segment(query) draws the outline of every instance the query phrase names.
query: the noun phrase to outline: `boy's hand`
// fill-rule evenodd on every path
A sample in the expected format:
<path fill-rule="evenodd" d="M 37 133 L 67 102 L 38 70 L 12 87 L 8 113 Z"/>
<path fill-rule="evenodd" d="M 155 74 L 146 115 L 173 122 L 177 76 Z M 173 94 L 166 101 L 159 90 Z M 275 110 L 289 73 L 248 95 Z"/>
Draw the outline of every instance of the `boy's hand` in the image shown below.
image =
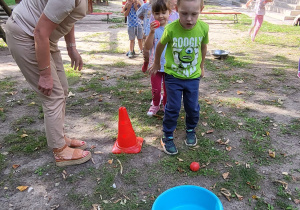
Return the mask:
<path fill-rule="evenodd" d="M 205 75 L 204 64 L 201 64 L 200 66 L 201 70 L 201 74 L 200 76 L 202 79 Z"/>
<path fill-rule="evenodd" d="M 161 69 L 161 65 L 160 64 L 156 64 L 155 60 L 153 64 L 148 70 L 148 71 L 150 75 L 155 75 L 158 71 L 159 70 Z"/>

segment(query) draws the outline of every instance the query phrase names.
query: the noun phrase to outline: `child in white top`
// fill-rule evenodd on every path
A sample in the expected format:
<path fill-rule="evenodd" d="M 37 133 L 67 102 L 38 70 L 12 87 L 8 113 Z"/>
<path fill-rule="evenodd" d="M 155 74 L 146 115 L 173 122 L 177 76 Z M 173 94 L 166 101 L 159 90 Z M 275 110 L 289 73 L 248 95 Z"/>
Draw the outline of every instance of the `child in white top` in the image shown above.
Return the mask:
<path fill-rule="evenodd" d="M 263 22 L 263 20 L 265 13 L 265 5 L 269 2 L 273 2 L 273 0 L 256 0 L 255 7 L 254 6 L 255 16 L 251 29 L 249 31 L 249 35 L 251 36 L 251 40 L 254 42 L 256 35 L 258 32 Z M 246 3 L 246 7 L 249 7 L 250 3 L 254 0 L 250 0 Z M 254 31 L 252 30 L 254 29 Z M 253 31 L 253 34 L 252 32 Z"/>

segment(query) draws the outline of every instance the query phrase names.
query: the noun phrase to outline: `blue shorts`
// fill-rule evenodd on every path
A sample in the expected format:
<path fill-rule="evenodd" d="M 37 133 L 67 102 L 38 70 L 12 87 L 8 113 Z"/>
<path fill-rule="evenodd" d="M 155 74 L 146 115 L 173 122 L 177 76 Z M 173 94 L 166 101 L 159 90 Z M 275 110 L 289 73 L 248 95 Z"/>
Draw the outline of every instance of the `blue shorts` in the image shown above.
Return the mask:
<path fill-rule="evenodd" d="M 139 39 L 143 39 L 143 29 L 141 25 L 140 26 L 132 27 L 128 27 L 128 30 L 129 40 L 134 40 L 136 36 L 138 40 Z"/>

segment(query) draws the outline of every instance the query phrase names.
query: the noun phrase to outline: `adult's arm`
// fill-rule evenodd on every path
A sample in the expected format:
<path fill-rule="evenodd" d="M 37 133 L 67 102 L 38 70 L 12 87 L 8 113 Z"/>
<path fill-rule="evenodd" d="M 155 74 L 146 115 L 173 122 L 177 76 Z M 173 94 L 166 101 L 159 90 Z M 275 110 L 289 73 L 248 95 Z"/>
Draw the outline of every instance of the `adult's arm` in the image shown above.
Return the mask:
<path fill-rule="evenodd" d="M 39 80 L 38 85 L 39 90 L 45 95 L 50 96 L 52 92 L 53 86 L 53 79 L 51 75 L 50 56 L 50 51 L 49 38 L 51 34 L 56 28 L 58 25 L 47 18 L 45 14 L 43 13 L 40 18 L 35 28 L 34 33 L 35 47 L 36 53 L 36 57 L 38 65 L 40 76 Z"/>
<path fill-rule="evenodd" d="M 66 44 L 69 57 L 71 58 L 71 67 L 75 69 L 76 70 L 78 69 L 80 71 L 82 69 L 83 63 L 82 59 L 76 48 L 75 36 L 74 27 L 75 26 L 73 26 L 70 32 L 64 37 L 65 39 Z"/>

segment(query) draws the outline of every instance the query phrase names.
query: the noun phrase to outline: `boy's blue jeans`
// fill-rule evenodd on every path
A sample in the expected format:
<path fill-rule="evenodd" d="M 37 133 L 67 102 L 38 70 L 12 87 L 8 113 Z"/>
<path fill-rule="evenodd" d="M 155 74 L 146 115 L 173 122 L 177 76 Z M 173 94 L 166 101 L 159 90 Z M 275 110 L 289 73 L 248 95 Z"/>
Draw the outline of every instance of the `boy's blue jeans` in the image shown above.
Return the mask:
<path fill-rule="evenodd" d="M 199 116 L 200 106 L 198 100 L 199 95 L 199 91 L 200 77 L 195 79 L 189 79 L 185 80 L 176 78 L 169 74 L 165 74 L 165 83 L 167 94 L 167 102 L 165 108 L 163 123 L 163 131 L 166 137 L 174 136 L 172 135 L 177 125 L 177 121 L 181 107 L 181 100 L 183 95 L 183 101 L 184 107 L 186 114 L 186 129 L 193 129 L 196 127 L 199 120 Z"/>

